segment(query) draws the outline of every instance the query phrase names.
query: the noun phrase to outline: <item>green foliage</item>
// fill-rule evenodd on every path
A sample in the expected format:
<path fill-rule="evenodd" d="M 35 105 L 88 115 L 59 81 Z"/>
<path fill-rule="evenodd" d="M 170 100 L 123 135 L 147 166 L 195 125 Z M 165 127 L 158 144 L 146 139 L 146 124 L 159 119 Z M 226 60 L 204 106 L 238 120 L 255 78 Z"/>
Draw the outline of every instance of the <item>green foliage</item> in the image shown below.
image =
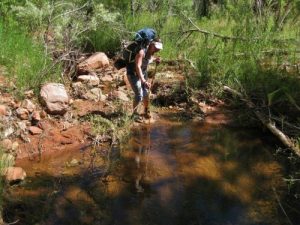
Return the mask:
<path fill-rule="evenodd" d="M 43 47 L 33 41 L 25 32 L 21 31 L 18 27 L 13 25 L 9 26 L 5 26 L 0 23 L 0 64 L 6 66 L 8 70 L 8 76 L 15 81 L 16 86 L 18 87 L 18 91 L 22 92 L 22 89 L 34 88 L 38 88 L 41 83 L 47 80 L 57 80 L 59 68 L 56 67 L 52 69 L 50 67 L 51 63 L 51 59 L 46 56 L 45 55 Z"/>
<path fill-rule="evenodd" d="M 117 101 L 114 102 L 115 108 L 114 113 L 116 117 L 108 119 L 105 118 L 101 116 L 98 116 L 94 115 L 89 117 L 89 122 L 93 125 L 92 130 L 93 134 L 97 137 L 99 137 L 107 135 L 111 136 L 113 140 L 113 142 L 117 141 L 122 142 L 127 139 L 130 133 L 130 128 L 132 124 L 132 120 L 129 114 L 128 115 L 128 110 L 126 106 L 121 102 Z"/>
<path fill-rule="evenodd" d="M 91 116 L 90 119 L 91 124 L 93 124 L 93 133 L 96 135 L 105 135 L 111 132 L 115 132 L 116 128 L 114 123 L 111 121 L 107 119 L 100 116 Z"/>
<path fill-rule="evenodd" d="M 288 92 L 287 88 L 281 88 L 279 89 L 274 91 L 268 94 L 268 105 L 271 106 L 274 102 L 275 101 L 281 101 L 288 100 L 294 107 L 300 111 L 300 107 L 299 107 L 294 99 Z"/>
<path fill-rule="evenodd" d="M 83 45 L 82 43 L 87 41 L 88 38 L 87 33 L 93 31 L 101 30 L 110 26 L 118 26 L 118 24 L 114 24 L 119 15 L 118 13 L 110 12 L 105 8 L 103 4 L 97 1 L 71 1 L 73 0 L 65 1 L 58 1 L 54 2 L 46 1 L 39 5 L 27 0 L 24 6 L 20 6 L 12 7 L 12 12 L 14 12 L 18 22 L 25 26 L 31 32 L 38 32 L 41 40 L 43 40 L 45 34 L 49 34 L 55 42 L 56 47 L 61 48 L 70 48 L 79 47 Z"/>
<path fill-rule="evenodd" d="M 119 32 L 110 26 L 106 25 L 104 25 L 99 29 L 92 31 L 87 34 L 87 45 L 85 48 L 86 50 L 94 52 L 97 51 L 101 51 L 105 52 L 109 54 L 115 53 L 120 48 L 120 44 L 122 39 L 122 32 L 119 33 Z"/>
<path fill-rule="evenodd" d="M 50 16 L 51 12 L 51 7 L 50 3 L 46 3 L 44 4 L 40 7 L 33 3 L 34 2 L 28 1 L 26 0 L 25 5 L 23 6 L 12 6 L 11 11 L 11 12 L 15 13 L 17 18 L 22 21 L 22 24 L 26 26 L 30 31 L 37 30 L 41 28 L 45 22 L 46 18 Z"/>

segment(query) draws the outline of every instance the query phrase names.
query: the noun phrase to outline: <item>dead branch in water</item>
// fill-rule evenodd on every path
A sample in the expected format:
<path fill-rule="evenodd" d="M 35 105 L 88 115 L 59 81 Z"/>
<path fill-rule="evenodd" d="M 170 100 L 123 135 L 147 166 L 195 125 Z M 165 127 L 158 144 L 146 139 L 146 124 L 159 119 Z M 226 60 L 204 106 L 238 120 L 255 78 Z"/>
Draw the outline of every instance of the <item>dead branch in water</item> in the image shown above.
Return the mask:
<path fill-rule="evenodd" d="M 276 127 L 275 122 L 272 121 L 271 118 L 267 118 L 264 114 L 260 112 L 252 101 L 248 98 L 239 92 L 227 86 L 224 86 L 224 90 L 232 94 L 237 96 L 244 102 L 245 102 L 248 107 L 253 110 L 257 118 L 261 121 L 264 126 L 268 128 L 270 132 L 274 134 L 285 146 L 293 150 L 296 155 L 300 157 L 300 150 L 298 146 L 286 135 L 280 130 Z"/>
<path fill-rule="evenodd" d="M 286 217 L 290 225 L 294 225 L 293 224 L 287 214 L 282 204 L 276 191 L 275 187 L 272 187 L 272 189 L 274 193 L 276 199 L 282 211 Z"/>

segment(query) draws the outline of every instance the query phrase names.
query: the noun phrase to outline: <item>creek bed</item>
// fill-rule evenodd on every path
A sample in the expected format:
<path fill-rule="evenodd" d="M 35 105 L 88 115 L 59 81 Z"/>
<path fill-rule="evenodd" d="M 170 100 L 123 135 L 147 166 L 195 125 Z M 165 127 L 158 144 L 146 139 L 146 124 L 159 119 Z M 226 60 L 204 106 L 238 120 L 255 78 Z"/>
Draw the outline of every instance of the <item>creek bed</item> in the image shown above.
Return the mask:
<path fill-rule="evenodd" d="M 120 148 L 114 148 L 110 153 L 106 147 L 101 147 L 63 152 L 44 156 L 38 161 L 23 160 L 18 162 L 18 166 L 23 167 L 27 171 L 28 177 L 24 184 L 11 188 L 10 192 L 13 197 L 5 207 L 4 216 L 8 222 L 18 220 L 18 224 L 65 225 L 74 224 L 113 225 L 196 225 L 200 224 L 211 225 L 266 225 L 289 224 L 280 207 L 279 200 L 284 194 L 286 186 L 283 180 L 283 169 L 272 154 L 274 146 L 262 140 L 263 135 L 256 130 L 232 128 L 217 124 L 201 122 L 194 123 L 177 120 L 170 121 L 162 117 L 156 124 L 144 125 L 133 129 L 132 136 L 128 142 Z"/>

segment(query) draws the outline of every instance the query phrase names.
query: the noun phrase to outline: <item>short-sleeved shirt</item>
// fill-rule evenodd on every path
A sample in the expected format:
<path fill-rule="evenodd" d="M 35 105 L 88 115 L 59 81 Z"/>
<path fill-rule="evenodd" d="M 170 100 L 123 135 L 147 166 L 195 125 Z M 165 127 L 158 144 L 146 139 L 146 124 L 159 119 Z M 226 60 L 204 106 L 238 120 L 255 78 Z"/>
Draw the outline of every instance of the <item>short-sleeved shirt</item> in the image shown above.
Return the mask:
<path fill-rule="evenodd" d="M 142 68 L 142 72 L 145 76 L 147 73 L 147 69 L 148 65 L 150 62 L 151 56 L 147 56 L 147 49 L 143 49 L 144 51 L 145 57 L 143 57 L 142 61 L 141 70 Z M 136 63 L 134 62 L 129 64 L 128 64 L 126 68 L 127 68 L 127 72 L 128 74 L 132 74 L 136 75 L 136 69 L 135 71 Z"/>

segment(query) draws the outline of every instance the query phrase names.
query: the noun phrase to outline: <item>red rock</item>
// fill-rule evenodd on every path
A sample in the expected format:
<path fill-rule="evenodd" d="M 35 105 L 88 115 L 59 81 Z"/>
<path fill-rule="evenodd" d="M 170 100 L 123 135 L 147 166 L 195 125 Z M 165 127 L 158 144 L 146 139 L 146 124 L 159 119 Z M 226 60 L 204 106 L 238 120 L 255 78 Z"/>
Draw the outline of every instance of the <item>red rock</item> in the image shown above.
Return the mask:
<path fill-rule="evenodd" d="M 16 140 L 12 145 L 12 150 L 14 151 L 18 150 L 19 146 L 19 144 Z"/>
<path fill-rule="evenodd" d="M 86 82 L 87 83 L 93 86 L 95 86 L 99 85 L 100 81 L 98 77 L 94 75 L 81 75 L 78 77 L 78 81 Z"/>
<path fill-rule="evenodd" d="M 65 114 L 69 106 L 69 98 L 65 88 L 64 85 L 57 83 L 48 83 L 43 86 L 40 92 L 40 96 L 43 104 L 46 106 L 48 113 L 61 115 Z"/>
<path fill-rule="evenodd" d="M 26 172 L 20 167 L 9 167 L 5 169 L 5 175 L 6 181 L 10 182 L 24 180 L 26 177 Z"/>
<path fill-rule="evenodd" d="M 43 109 L 40 114 L 40 115 L 42 119 L 46 118 L 47 114 Z"/>
<path fill-rule="evenodd" d="M 129 102 L 129 99 L 126 93 L 123 92 L 118 90 L 116 90 L 110 94 L 110 96 L 112 99 L 116 99 L 127 102 L 128 100 Z"/>
<path fill-rule="evenodd" d="M 6 116 L 8 114 L 7 107 L 4 105 L 0 105 L 0 116 Z"/>
<path fill-rule="evenodd" d="M 105 53 L 99 52 L 97 52 L 82 62 L 77 66 L 78 72 L 81 74 L 87 72 L 93 71 L 97 69 L 107 67 L 109 64 L 109 60 Z"/>
<path fill-rule="evenodd" d="M 23 120 L 27 120 L 29 117 L 29 113 L 27 109 L 22 108 L 18 108 L 16 111 L 18 117 Z"/>
<path fill-rule="evenodd" d="M 36 107 L 32 102 L 33 101 L 31 101 L 27 99 L 26 99 L 22 102 L 21 106 L 26 109 L 30 112 L 33 112 L 34 111 Z"/>
<path fill-rule="evenodd" d="M 108 75 L 105 75 L 103 76 L 99 79 L 103 82 L 112 82 L 113 80 L 112 76 Z"/>
<path fill-rule="evenodd" d="M 62 138 L 60 141 L 61 144 L 65 145 L 69 144 L 73 144 L 74 141 L 71 139 L 66 138 Z"/>
<path fill-rule="evenodd" d="M 31 134 L 34 135 L 40 134 L 44 131 L 43 130 L 39 128 L 34 126 L 30 126 L 28 129 Z"/>
<path fill-rule="evenodd" d="M 27 127 L 27 125 L 25 121 L 18 121 L 17 124 L 19 129 L 23 131 L 25 131 Z"/>
<path fill-rule="evenodd" d="M 51 123 L 50 125 L 49 122 L 44 121 L 40 121 L 38 124 L 38 128 L 39 128 L 46 131 L 46 130 L 50 130 L 52 126 L 51 127 Z"/>
<path fill-rule="evenodd" d="M 40 121 L 41 119 L 40 112 L 38 111 L 34 111 L 32 114 L 32 120 L 36 121 Z"/>
<path fill-rule="evenodd" d="M 10 106 L 15 109 L 19 108 L 21 106 L 21 102 L 13 100 L 10 102 Z"/>

